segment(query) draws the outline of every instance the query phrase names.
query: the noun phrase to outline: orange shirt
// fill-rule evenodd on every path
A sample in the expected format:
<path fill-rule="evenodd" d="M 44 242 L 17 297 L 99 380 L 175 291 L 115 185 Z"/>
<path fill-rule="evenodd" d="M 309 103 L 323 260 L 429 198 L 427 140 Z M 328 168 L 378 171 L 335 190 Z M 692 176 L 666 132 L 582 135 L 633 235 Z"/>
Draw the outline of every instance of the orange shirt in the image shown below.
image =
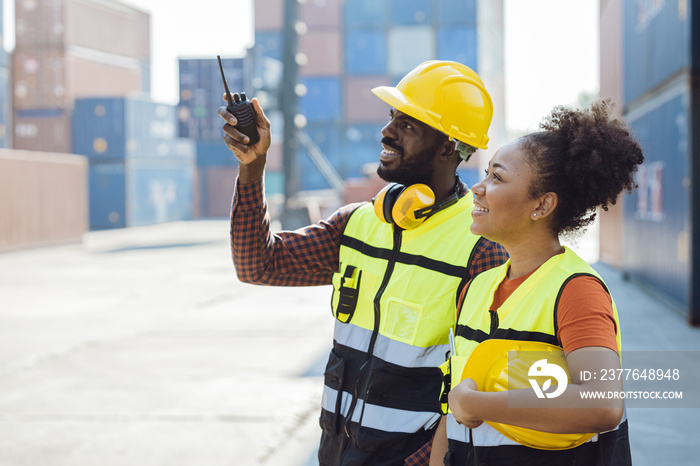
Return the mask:
<path fill-rule="evenodd" d="M 557 338 L 566 353 L 580 348 L 597 346 L 609 348 L 617 352 L 616 327 L 610 295 L 606 292 L 604 287 L 596 278 L 588 276 L 579 276 L 570 280 L 565 286 L 559 301 L 557 312 L 558 333 Z M 498 309 L 505 301 L 534 271 L 529 274 L 511 280 L 506 277 L 495 292 L 491 309 Z M 465 298 L 463 293 L 461 299 Z"/>

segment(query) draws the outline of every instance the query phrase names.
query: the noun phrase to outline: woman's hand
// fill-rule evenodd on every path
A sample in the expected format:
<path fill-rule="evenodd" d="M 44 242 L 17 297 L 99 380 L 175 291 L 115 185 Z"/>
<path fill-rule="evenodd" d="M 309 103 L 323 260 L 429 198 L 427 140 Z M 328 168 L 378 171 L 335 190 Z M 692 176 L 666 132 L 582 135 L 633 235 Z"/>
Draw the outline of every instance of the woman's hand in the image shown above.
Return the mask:
<path fill-rule="evenodd" d="M 458 422 L 468 428 L 475 428 L 479 426 L 483 423 L 483 419 L 478 419 L 473 416 L 470 411 L 471 397 L 479 391 L 476 382 L 470 378 L 466 378 L 450 391 L 448 400 L 450 409 Z"/>

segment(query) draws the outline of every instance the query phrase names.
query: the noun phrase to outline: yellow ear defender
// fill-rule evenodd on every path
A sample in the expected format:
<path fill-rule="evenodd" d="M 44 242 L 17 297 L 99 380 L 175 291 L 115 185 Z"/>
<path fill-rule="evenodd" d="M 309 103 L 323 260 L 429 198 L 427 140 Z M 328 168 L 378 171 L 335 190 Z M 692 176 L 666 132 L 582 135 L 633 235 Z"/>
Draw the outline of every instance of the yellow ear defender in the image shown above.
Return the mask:
<path fill-rule="evenodd" d="M 372 200 L 377 217 L 382 221 L 406 230 L 414 228 L 420 225 L 429 217 L 441 210 L 457 202 L 458 198 L 457 189 L 450 197 L 435 205 L 435 196 L 431 188 L 424 184 L 415 184 L 407 187 L 398 183 L 390 183 L 379 192 Z"/>

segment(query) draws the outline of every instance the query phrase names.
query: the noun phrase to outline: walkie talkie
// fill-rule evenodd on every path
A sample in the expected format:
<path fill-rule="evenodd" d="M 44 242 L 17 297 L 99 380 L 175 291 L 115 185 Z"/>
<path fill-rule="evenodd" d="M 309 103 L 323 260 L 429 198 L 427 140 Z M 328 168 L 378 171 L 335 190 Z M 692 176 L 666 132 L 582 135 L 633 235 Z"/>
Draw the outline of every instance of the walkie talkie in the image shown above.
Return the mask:
<path fill-rule="evenodd" d="M 247 99 L 244 92 L 231 94 L 226 80 L 220 56 L 217 55 L 219 66 L 227 97 L 227 111 L 235 116 L 238 123 L 234 127 L 250 138 L 249 146 L 257 143 L 260 138 L 257 128 L 256 115 L 252 105 Z"/>

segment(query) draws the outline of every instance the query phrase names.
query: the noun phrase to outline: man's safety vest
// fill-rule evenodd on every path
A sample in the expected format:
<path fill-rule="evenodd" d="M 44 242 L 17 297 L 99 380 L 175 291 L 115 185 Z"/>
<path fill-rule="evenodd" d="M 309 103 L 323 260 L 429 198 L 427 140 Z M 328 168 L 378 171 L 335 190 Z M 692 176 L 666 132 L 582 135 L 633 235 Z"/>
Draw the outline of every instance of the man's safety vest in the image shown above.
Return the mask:
<path fill-rule="evenodd" d="M 572 279 L 579 276 L 591 276 L 598 279 L 608 293 L 608 288 L 594 269 L 566 247 L 565 252 L 552 257 L 529 276 L 506 300 L 498 310 L 490 309 L 495 293 L 508 272 L 510 261 L 499 267 L 484 272 L 473 279 L 466 292 L 456 329 L 455 345 L 457 355 L 468 358 L 479 343 L 489 339 L 500 339 L 541 342 L 560 346 L 557 336 L 557 307 L 564 287 Z M 625 465 L 631 463 L 627 433 L 626 414 L 619 426 L 611 431 L 595 435 L 587 443 L 569 450 L 547 451 L 525 447 L 506 437 L 486 423 L 471 431 L 458 423 L 450 412 L 447 416 L 447 434 L 449 445 L 446 464 L 466 464 L 471 448 L 471 441 L 477 448 L 477 457 L 482 459 L 499 457 L 503 464 L 556 464 Z M 611 298 L 617 333 L 618 353 L 621 347 L 617 309 Z"/>
<path fill-rule="evenodd" d="M 340 271 L 333 276 L 332 312 L 336 318 L 333 348 L 326 368 L 321 417 L 322 439 L 319 454 L 320 464 L 398 464 L 432 437 L 440 412 L 441 373 L 437 367 L 444 362 L 449 349 L 448 332 L 455 325 L 457 293 L 468 272 L 474 249 L 479 239 L 470 232 L 473 196 L 464 196 L 454 205 L 439 212 L 415 229 L 403 230 L 379 221 L 371 204 L 362 205 L 351 215 L 343 234 L 339 253 Z"/>

